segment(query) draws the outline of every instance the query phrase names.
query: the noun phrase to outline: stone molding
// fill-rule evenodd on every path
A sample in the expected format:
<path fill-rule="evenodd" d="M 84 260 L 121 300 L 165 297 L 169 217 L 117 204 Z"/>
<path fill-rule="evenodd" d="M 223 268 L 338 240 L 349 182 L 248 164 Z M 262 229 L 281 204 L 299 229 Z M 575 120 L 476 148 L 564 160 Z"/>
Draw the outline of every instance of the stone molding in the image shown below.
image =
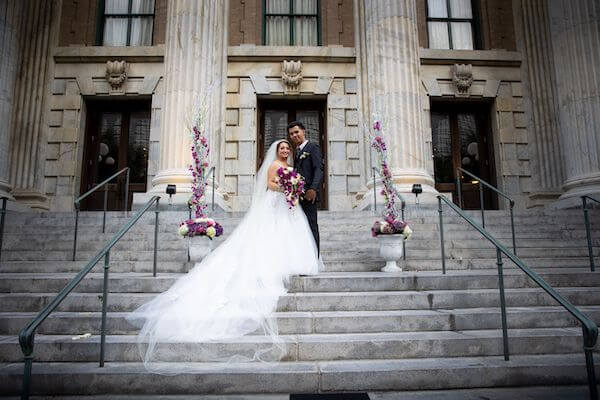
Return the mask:
<path fill-rule="evenodd" d="M 116 46 L 112 47 L 106 46 L 91 46 L 55 47 L 52 53 L 55 63 L 103 63 L 117 59 L 125 61 L 129 63 L 147 63 L 164 62 L 164 57 L 165 49 L 164 45 L 156 45 L 154 46 L 142 46 L 138 47 Z"/>
<path fill-rule="evenodd" d="M 522 61 L 522 54 L 516 51 L 494 50 L 449 50 L 437 49 L 419 48 L 419 55 L 422 65 L 466 64 L 492 66 L 503 66 L 507 67 L 512 66 L 520 66 Z"/>
<path fill-rule="evenodd" d="M 290 60 L 284 60 L 282 63 L 282 80 L 285 86 L 286 93 L 298 93 L 298 89 L 301 82 L 303 78 L 302 73 L 302 63 L 300 60 L 296 61 Z"/>
<path fill-rule="evenodd" d="M 305 62 L 352 63 L 356 62 L 356 51 L 354 47 L 316 46 L 318 47 L 304 46 L 295 47 L 289 46 L 266 46 L 243 45 L 239 46 L 229 46 L 227 50 L 228 62 L 242 62 L 246 61 L 253 62 L 266 62 L 271 61 L 280 62 L 291 58 Z"/>

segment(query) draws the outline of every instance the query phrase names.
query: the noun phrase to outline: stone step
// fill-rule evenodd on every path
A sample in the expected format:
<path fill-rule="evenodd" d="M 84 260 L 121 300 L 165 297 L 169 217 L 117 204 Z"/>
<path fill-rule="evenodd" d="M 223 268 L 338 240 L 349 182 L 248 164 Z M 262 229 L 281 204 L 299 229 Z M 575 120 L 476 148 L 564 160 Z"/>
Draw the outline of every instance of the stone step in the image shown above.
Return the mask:
<path fill-rule="evenodd" d="M 51 261 L 40 260 L 36 261 L 6 261 L 0 262 L 0 273 L 31 273 L 78 272 L 86 265 L 88 260 L 72 261 Z M 589 259 L 586 255 L 582 257 L 556 258 L 537 258 L 523 257 L 523 259 L 530 268 L 543 271 L 549 268 L 567 268 L 574 271 L 578 269 L 589 270 Z M 359 272 L 378 271 L 385 265 L 385 261 L 376 259 L 369 261 L 325 261 L 321 272 Z M 487 269 L 497 268 L 495 258 L 467 259 L 446 259 L 446 266 L 448 271 Z M 110 272 L 130 272 L 147 273 L 153 271 L 153 261 L 117 261 L 111 260 L 110 267 Z M 440 259 L 419 260 L 410 258 L 406 261 L 400 260 L 400 265 L 407 271 L 436 271 L 441 272 L 442 268 Z M 167 273 L 181 273 L 189 271 L 195 264 L 184 261 L 167 261 L 161 260 L 157 265 L 158 274 Z M 504 265 L 506 269 L 516 268 L 508 259 Z M 98 272 L 103 262 L 96 267 Z M 411 251 L 408 247 L 407 252 Z"/>
<path fill-rule="evenodd" d="M 448 309 L 484 307 L 499 307 L 499 289 L 468 289 L 462 290 L 413 291 L 357 292 L 338 293 L 334 292 L 298 293 L 289 293 L 279 298 L 278 311 L 364 311 Z M 32 312 L 39 311 L 55 297 L 57 293 L 0 293 L 0 303 L 4 312 Z M 555 301 L 540 288 L 517 288 L 515 289 L 506 289 L 506 302 L 508 307 L 551 306 L 556 305 Z M 58 306 L 57 311 L 101 311 L 101 293 L 72 293 Z M 131 311 L 152 299 L 157 294 L 151 293 L 110 293 L 107 307 L 110 312 Z M 576 306 L 591 306 L 600 304 L 600 287 L 571 287 L 569 288 L 557 288 L 557 292 Z"/>
<path fill-rule="evenodd" d="M 446 357 L 469 357 L 503 355 L 502 330 L 471 330 L 466 331 L 454 331 L 375 333 L 280 335 L 284 352 L 283 361 L 318 361 L 364 359 L 392 359 Z M 158 362 L 206 362 L 233 357 L 237 354 L 252 359 L 256 351 L 270 349 L 273 345 L 268 337 L 252 335 L 238 339 L 193 343 L 171 342 L 157 345 L 154 359 Z M 514 329 L 510 330 L 509 346 L 513 354 L 557 354 L 574 353 L 580 351 L 583 345 L 581 329 L 575 328 L 564 328 Z M 35 359 L 41 362 L 92 362 L 98 359 L 100 336 L 96 335 L 75 340 L 72 336 L 56 335 L 35 335 Z M 106 335 L 105 361 L 110 362 L 135 362 L 141 359 L 136 335 Z M 0 362 L 21 362 L 23 356 L 16 336 L 0 336 Z M 269 356 L 265 355 L 263 361 L 279 353 L 275 351 Z"/>
<path fill-rule="evenodd" d="M 2 261 L 66 261 L 72 259 L 72 250 L 2 250 Z M 341 261 L 354 261 L 369 262 L 380 260 L 378 248 L 374 247 L 362 250 L 342 250 L 338 249 L 325 249 L 320 253 L 324 262 Z M 582 246 L 567 248 L 517 248 L 519 257 L 528 258 L 557 257 L 588 257 L 588 248 Z M 143 244 L 144 250 L 118 249 L 111 251 L 111 261 L 153 261 L 154 251 L 150 244 Z M 488 248 L 467 249 L 452 248 L 447 245 L 446 259 L 496 258 L 496 251 L 490 243 Z M 407 242 L 407 258 L 413 260 L 435 260 L 441 258 L 440 249 L 433 247 L 426 249 L 413 249 Z M 187 248 L 183 246 L 178 249 L 159 250 L 156 257 L 160 261 L 178 261 L 187 262 Z M 99 251 L 77 250 L 77 260 L 91 260 Z M 600 247 L 593 247 L 594 257 L 600 257 Z"/>
<path fill-rule="evenodd" d="M 367 391 L 412 390 L 531 385 L 569 385 L 586 383 L 585 360 L 579 352 L 574 354 L 550 355 L 513 355 L 508 362 L 497 356 L 460 358 L 437 358 L 390 360 L 356 360 L 313 362 L 249 363 L 171 363 L 162 365 L 163 374 L 155 374 L 147 371 L 142 363 L 107 363 L 104 368 L 99 368 L 97 362 L 85 363 L 33 363 L 32 394 L 91 395 L 131 394 L 144 395 L 169 394 L 194 395 L 214 393 L 217 387 L 220 394 L 251 393 L 314 393 L 340 391 Z M 0 365 L 0 391 L 6 395 L 17 396 L 20 392 L 23 366 L 21 362 Z M 600 378 L 599 368 L 595 368 Z"/>
<path fill-rule="evenodd" d="M 501 317 L 499 307 L 438 310 L 363 311 L 313 312 L 277 312 L 276 316 L 280 334 L 305 334 L 316 333 L 325 334 L 348 333 L 405 332 L 501 329 Z M 507 307 L 507 320 L 509 329 L 544 328 L 557 328 L 578 326 L 578 321 L 561 307 Z M 36 333 L 48 335 L 77 335 L 100 332 L 101 312 L 53 312 L 38 329 Z M 0 317 L 0 335 L 16 335 L 38 314 L 29 312 L 1 312 Z M 139 329 L 126 321 L 127 312 L 108 312 L 107 317 L 107 332 L 112 335 L 135 334 Z M 600 321 L 600 306 L 579 307 L 579 309 L 593 320 Z"/>
<path fill-rule="evenodd" d="M 289 286 L 289 292 L 356 292 L 379 291 L 414 291 L 498 288 L 497 270 L 478 270 L 476 271 L 451 271 L 444 275 L 438 272 L 426 272 L 394 274 L 375 272 L 322 273 L 315 276 L 292 276 Z M 0 273 L 0 292 L 13 293 L 58 292 L 72 280 L 75 273 Z M 154 277 L 148 273 L 115 273 L 110 274 L 108 287 L 109 292 L 120 293 L 128 292 L 135 293 L 158 293 L 166 290 L 186 274 L 162 273 Z M 564 269 L 548 269 L 539 274 L 552 287 L 577 287 L 600 286 L 600 275 L 586 270 L 568 271 Z M 100 293 L 103 289 L 103 272 L 90 272 L 73 291 L 81 293 Z M 538 286 L 521 271 L 516 269 L 508 269 L 505 274 L 504 281 L 507 288 L 537 287 Z"/>
<path fill-rule="evenodd" d="M 73 240 L 64 240 L 41 238 L 33 238 L 25 240 L 24 238 L 7 238 L 2 249 L 6 251 L 29 251 L 33 250 L 64 251 L 73 251 Z M 528 239 L 518 238 L 518 249 L 539 248 L 547 249 L 579 248 L 587 246 L 586 238 L 578 239 Z M 342 241 L 321 240 L 321 251 L 336 250 L 348 242 L 356 250 L 379 249 L 379 240 L 364 233 L 362 236 L 348 237 Z M 452 235 L 445 238 L 445 249 L 475 249 L 488 248 L 492 245 L 487 240 L 477 239 L 466 239 L 456 238 Z M 138 238 L 137 240 L 121 240 L 113 247 L 114 251 L 154 250 L 154 240 Z M 406 245 L 412 249 L 424 250 L 440 248 L 439 238 L 426 239 L 417 237 L 408 241 Z M 162 251 L 184 249 L 188 248 L 188 241 L 181 237 L 170 240 L 158 240 L 158 248 Z M 108 241 L 103 241 L 97 240 L 78 240 L 77 251 L 100 251 Z M 512 238 L 504 238 L 499 241 L 512 248 Z M 592 238 L 592 245 L 600 248 L 600 238 Z M 213 245 L 218 246 L 224 239 L 217 239 Z"/>

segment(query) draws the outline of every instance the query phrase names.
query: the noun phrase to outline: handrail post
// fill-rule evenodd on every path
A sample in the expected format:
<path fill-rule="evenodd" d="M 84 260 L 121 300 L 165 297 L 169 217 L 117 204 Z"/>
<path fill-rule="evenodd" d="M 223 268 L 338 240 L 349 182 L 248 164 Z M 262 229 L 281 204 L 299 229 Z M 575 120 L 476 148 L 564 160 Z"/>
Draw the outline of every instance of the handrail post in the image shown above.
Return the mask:
<path fill-rule="evenodd" d="M 374 200 L 373 201 L 373 209 L 375 213 L 377 210 L 377 201 L 376 182 L 376 171 L 375 167 L 372 167 L 373 185 Z"/>
<path fill-rule="evenodd" d="M 505 361 L 509 361 L 508 333 L 507 332 L 507 321 L 506 308 L 505 295 L 503 275 L 503 265 L 501 249 L 497 248 L 497 261 L 499 285 L 500 296 L 501 314 L 502 325 L 503 339 L 503 345 L 504 357 Z"/>
<path fill-rule="evenodd" d="M 156 202 L 155 215 L 155 221 L 154 242 L 153 263 L 153 277 L 157 277 L 157 251 L 158 235 L 159 213 L 159 200 L 158 198 Z"/>
<path fill-rule="evenodd" d="M 441 250 L 442 266 L 442 270 L 443 274 L 446 274 L 445 256 L 444 241 L 444 237 L 443 230 L 444 232 L 443 224 L 443 220 L 442 201 L 439 195 L 438 198 L 438 206 L 439 218 L 440 224 L 439 222 L 440 236 Z"/>
<path fill-rule="evenodd" d="M 462 191 L 461 174 L 460 170 L 457 170 L 456 184 L 457 188 L 457 194 L 460 208 L 463 209 Z"/>
<path fill-rule="evenodd" d="M 124 211 L 127 217 L 128 205 L 129 185 L 130 177 L 130 170 L 128 166 L 126 173 L 125 192 L 124 207 Z"/>
<path fill-rule="evenodd" d="M 103 220 L 102 233 L 105 233 L 106 217 L 107 208 L 108 194 L 108 183 L 105 184 L 104 197 L 104 201 Z"/>
<path fill-rule="evenodd" d="M 76 208 L 75 213 L 76 213 L 75 218 L 74 239 L 73 244 L 72 261 L 75 261 L 76 259 L 77 240 L 78 234 L 78 230 L 79 210 L 80 204 L 76 202 L 75 207 Z"/>
<path fill-rule="evenodd" d="M 401 215 L 402 221 L 405 221 L 405 203 L 406 202 L 402 201 Z M 404 240 L 402 241 L 403 251 L 403 260 L 406 261 L 406 240 Z"/>
<path fill-rule="evenodd" d="M 590 346 L 589 343 L 595 341 L 590 339 L 588 331 L 585 326 L 582 327 L 584 339 L 584 351 L 586 362 L 586 367 L 590 397 L 591 400 L 598 400 L 597 382 L 596 384 L 595 368 L 593 358 L 593 354 L 594 346 Z"/>
<path fill-rule="evenodd" d="M 3 244 L 3 237 L 5 218 L 7 199 L 5 196 L 3 199 L 2 197 L 2 206 L 0 218 L 0 258 L 1 260 L 1 256 Z"/>
<path fill-rule="evenodd" d="M 101 340 L 100 353 L 99 368 L 104 366 L 105 351 L 106 333 L 106 319 L 107 307 L 108 285 L 109 269 L 110 255 L 110 251 L 105 254 L 104 267 L 103 291 L 102 304 L 101 329 Z"/>
<path fill-rule="evenodd" d="M 511 224 L 512 234 L 513 248 L 513 252 L 516 256 L 517 255 L 516 242 L 515 232 L 514 217 L 514 212 L 513 210 L 515 203 L 513 200 L 510 200 L 510 212 Z"/>
<path fill-rule="evenodd" d="M 214 165 L 212 168 L 212 204 L 211 208 L 214 213 L 215 205 L 215 176 L 216 170 Z"/>
<path fill-rule="evenodd" d="M 480 204 L 482 220 L 482 225 L 484 229 L 485 227 L 485 222 L 484 207 L 483 188 L 481 181 L 479 181 L 479 188 L 480 200 Z"/>
<path fill-rule="evenodd" d="M 594 257 L 592 243 L 589 217 L 588 213 L 586 196 L 582 196 L 583 206 L 584 218 L 585 222 L 586 234 L 588 247 L 588 251 L 591 271 L 594 272 L 595 270 Z"/>
<path fill-rule="evenodd" d="M 21 396 L 21 400 L 28 400 L 29 398 L 31 383 L 32 368 L 33 354 L 28 354 L 30 355 L 25 355 L 24 360 L 24 370 L 22 390 Z"/>

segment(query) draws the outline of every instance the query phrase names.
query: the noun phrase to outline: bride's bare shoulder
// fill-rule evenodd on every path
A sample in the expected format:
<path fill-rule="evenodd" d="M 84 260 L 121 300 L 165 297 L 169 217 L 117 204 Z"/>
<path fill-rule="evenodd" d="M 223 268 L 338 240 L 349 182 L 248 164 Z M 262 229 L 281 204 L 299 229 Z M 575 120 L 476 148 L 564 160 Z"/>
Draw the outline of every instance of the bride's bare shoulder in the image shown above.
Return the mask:
<path fill-rule="evenodd" d="M 286 167 L 288 166 L 278 161 L 274 161 L 269 167 L 269 170 L 275 170 L 281 167 Z"/>

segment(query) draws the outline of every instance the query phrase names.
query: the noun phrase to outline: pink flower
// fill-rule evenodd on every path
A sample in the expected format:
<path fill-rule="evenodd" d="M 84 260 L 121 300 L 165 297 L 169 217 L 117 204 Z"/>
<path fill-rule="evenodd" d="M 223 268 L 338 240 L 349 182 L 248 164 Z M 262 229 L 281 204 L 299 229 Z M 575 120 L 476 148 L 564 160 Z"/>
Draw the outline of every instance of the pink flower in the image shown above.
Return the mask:
<path fill-rule="evenodd" d="M 373 129 L 378 130 L 376 131 L 380 131 L 381 127 L 381 125 L 380 121 L 375 121 L 374 126 L 373 124 Z"/>

